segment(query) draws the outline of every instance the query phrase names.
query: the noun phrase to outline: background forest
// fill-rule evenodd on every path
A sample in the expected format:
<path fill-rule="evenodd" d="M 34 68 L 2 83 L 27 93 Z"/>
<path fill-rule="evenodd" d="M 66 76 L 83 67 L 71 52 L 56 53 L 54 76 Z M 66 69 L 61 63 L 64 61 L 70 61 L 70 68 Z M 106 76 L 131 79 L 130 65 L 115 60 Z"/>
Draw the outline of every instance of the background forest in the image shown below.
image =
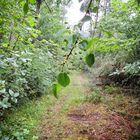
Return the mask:
<path fill-rule="evenodd" d="M 20 134 L 19 130 L 19 126 L 16 122 L 14 127 L 9 127 L 5 119 L 10 113 L 28 103 L 36 100 L 43 95 L 52 94 L 57 98 L 60 87 L 66 87 L 71 82 L 69 75 L 72 71 L 83 71 L 100 78 L 105 85 L 112 84 L 112 83 L 122 87 L 127 90 L 139 95 L 140 91 L 140 19 L 139 17 L 140 13 L 139 0 L 79 0 L 81 6 L 80 11 L 85 14 L 78 23 L 72 26 L 70 26 L 66 17 L 67 11 L 66 9 L 72 5 L 73 1 L 69 0 L 0 0 L 0 119 L 1 123 L 0 128 L 0 139 L 5 140 L 12 140 L 16 139 L 21 140 L 27 139 L 26 135 L 28 135 L 28 129 L 24 128 Z M 86 25 L 86 31 L 82 28 Z M 37 139 L 35 135 L 31 139 Z M 7 130 L 11 132 L 10 134 Z"/>

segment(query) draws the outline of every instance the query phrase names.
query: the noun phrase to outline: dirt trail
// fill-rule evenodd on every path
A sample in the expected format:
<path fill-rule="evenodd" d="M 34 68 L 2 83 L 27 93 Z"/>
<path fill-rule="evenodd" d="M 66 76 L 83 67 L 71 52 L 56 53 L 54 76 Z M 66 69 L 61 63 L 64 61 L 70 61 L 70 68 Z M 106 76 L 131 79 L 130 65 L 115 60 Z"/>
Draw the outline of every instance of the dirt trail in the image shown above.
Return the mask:
<path fill-rule="evenodd" d="M 102 102 L 97 104 L 85 101 L 85 97 L 92 92 L 89 90 L 88 83 L 89 85 L 89 80 L 86 75 L 77 73 L 71 77 L 71 85 L 61 91 L 59 99 L 52 105 L 52 107 L 44 112 L 45 115 L 43 116 L 38 128 L 38 132 L 40 135 L 40 140 L 127 140 L 129 135 L 131 134 L 134 128 L 133 124 L 128 118 L 121 115 L 114 110 L 111 110 L 109 105 L 106 103 L 114 100 L 111 98 L 115 98 L 111 95 L 109 95 L 108 99 L 110 99 L 106 102 Z M 114 107 L 118 105 L 118 101 L 117 103 L 115 102 L 111 107 Z M 119 108 L 118 106 L 117 109 Z"/>

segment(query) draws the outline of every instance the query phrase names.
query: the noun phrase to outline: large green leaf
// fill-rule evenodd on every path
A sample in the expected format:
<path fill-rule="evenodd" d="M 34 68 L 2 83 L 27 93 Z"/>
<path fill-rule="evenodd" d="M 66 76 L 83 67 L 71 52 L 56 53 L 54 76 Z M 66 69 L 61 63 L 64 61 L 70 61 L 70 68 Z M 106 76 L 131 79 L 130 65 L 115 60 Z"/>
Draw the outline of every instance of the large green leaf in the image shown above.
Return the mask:
<path fill-rule="evenodd" d="M 69 76 L 65 73 L 60 73 L 57 78 L 59 84 L 63 86 L 64 87 L 66 87 L 68 84 L 69 86 L 70 80 Z"/>
<path fill-rule="evenodd" d="M 88 45 L 88 41 L 86 40 L 81 40 L 83 41 L 79 42 L 79 45 L 80 49 L 85 50 L 83 51 L 87 50 Z"/>
<path fill-rule="evenodd" d="M 94 54 L 88 54 L 85 59 L 86 62 L 89 67 L 90 67 L 94 64 L 95 60 L 95 58 Z"/>
<path fill-rule="evenodd" d="M 58 93 L 60 89 L 60 85 L 58 83 L 54 83 L 52 86 L 52 91 L 55 97 L 58 98 L 57 92 Z"/>
<path fill-rule="evenodd" d="M 93 48 L 94 42 L 94 40 L 92 39 L 88 40 L 83 40 L 80 42 L 79 43 L 79 48 L 85 51 L 89 49 L 89 48 Z"/>

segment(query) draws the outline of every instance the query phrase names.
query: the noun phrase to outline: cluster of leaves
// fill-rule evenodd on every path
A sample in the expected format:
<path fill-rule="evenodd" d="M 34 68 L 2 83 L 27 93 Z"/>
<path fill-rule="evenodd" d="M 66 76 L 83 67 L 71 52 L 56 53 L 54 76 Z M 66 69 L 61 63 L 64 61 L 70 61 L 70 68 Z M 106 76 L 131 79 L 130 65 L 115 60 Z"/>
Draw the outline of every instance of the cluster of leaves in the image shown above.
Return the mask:
<path fill-rule="evenodd" d="M 139 7 L 136 2 L 136 1 L 129 1 L 125 2 L 117 0 L 117 1 L 111 0 L 113 1 L 106 1 L 106 5 L 105 6 L 102 2 L 102 0 L 98 9 L 98 12 L 102 11 L 100 19 L 98 19 L 97 24 L 95 31 L 95 33 L 93 39 L 93 47 L 95 48 L 97 56 L 105 55 L 103 56 L 113 54 L 113 56 L 116 60 L 114 66 L 114 72 L 111 74 L 118 74 L 122 73 L 132 75 L 139 75 L 140 71 L 139 72 L 140 52 L 140 45 L 139 40 L 140 34 L 139 30 L 140 26 L 139 15 Z M 105 7 L 103 12 L 101 7 Z M 138 2 L 139 5 L 139 0 Z"/>
<path fill-rule="evenodd" d="M 123 3 L 117 3 L 121 5 L 122 6 L 118 9 L 114 8 L 114 11 L 116 11 L 116 13 L 112 12 L 113 13 L 106 18 L 112 17 L 111 18 L 112 22 L 116 23 L 111 27 L 113 29 L 110 29 L 110 27 L 106 25 L 107 28 L 110 34 L 110 36 L 116 39 L 117 43 L 116 43 L 118 47 L 116 53 L 118 53 L 121 55 L 117 58 L 116 56 L 116 63 L 114 66 L 114 71 L 109 75 L 116 77 L 122 76 L 120 75 L 125 75 L 125 78 L 123 79 L 124 83 L 131 83 L 136 78 L 134 77 L 139 77 L 140 73 L 140 64 L 139 66 L 140 60 L 140 45 L 139 43 L 140 33 L 138 29 L 140 27 L 138 15 L 139 15 L 139 7 L 136 5 L 135 5 L 134 1 L 128 1 L 127 4 Z M 133 85 L 137 86 L 138 85 L 139 87 L 139 80 L 136 80 L 135 84 Z M 121 11 L 122 15 L 120 18 L 119 14 Z M 131 79 L 131 82 L 128 80 Z M 114 48 L 113 46 L 110 47 Z"/>
<path fill-rule="evenodd" d="M 114 76 L 118 76 L 125 75 L 126 79 L 125 81 L 127 81 L 127 77 L 131 77 L 133 78 L 134 76 L 139 77 L 140 72 L 140 68 L 139 64 L 140 60 L 140 42 L 139 40 L 140 36 L 139 27 L 140 29 L 139 8 L 140 10 L 139 4 L 139 0 L 134 1 L 128 0 L 129 1 L 111 0 L 104 0 L 106 1 L 98 0 L 93 1 L 91 0 L 85 0 L 81 1 L 82 0 L 78 1 L 82 3 L 81 7 L 81 11 L 85 13 L 85 15 L 80 22 L 78 26 L 81 30 L 83 28 L 82 27 L 85 22 L 89 22 L 90 24 L 89 31 L 91 38 L 91 43 L 92 45 L 85 51 L 92 50 L 93 50 L 95 55 L 96 56 L 102 61 L 101 59 L 106 58 L 108 55 L 108 59 L 110 56 L 110 61 L 113 60 L 110 64 L 106 62 L 101 62 L 103 66 L 100 67 L 103 67 L 106 63 L 106 65 L 102 70 L 101 74 Z M 84 39 L 81 43 L 82 43 L 82 48 L 83 46 L 87 46 L 88 39 Z M 89 55 L 87 60 L 86 61 L 89 66 L 90 66 L 89 60 L 92 59 L 93 61 L 93 56 Z M 139 83 L 139 79 L 138 82 L 136 83 Z"/>
<path fill-rule="evenodd" d="M 67 42 L 66 49 L 70 50 L 68 54 L 64 55 L 64 57 L 62 65 L 62 69 L 61 71 L 56 78 L 58 80 L 52 84 L 52 90 L 55 96 L 56 97 L 57 97 L 57 93 L 60 89 L 60 86 L 66 87 L 67 86 L 70 84 L 70 79 L 68 75 L 69 70 L 74 70 L 71 67 L 71 63 L 76 67 L 74 68 L 79 68 L 79 64 L 83 62 L 84 62 L 90 67 L 92 67 L 95 61 L 94 52 L 93 48 L 92 47 L 93 43 L 92 39 L 84 39 L 78 34 L 74 34 L 70 36 Z M 78 59 L 76 62 L 75 59 Z M 82 67 L 84 68 L 84 64 Z M 74 60 L 74 62 L 71 61 Z M 78 64 L 77 66 L 75 65 Z"/>
<path fill-rule="evenodd" d="M 0 99 L 1 99 L 0 103 L 0 107 L 3 111 L 4 110 L 8 108 L 12 106 L 11 105 L 18 102 L 18 99 L 24 97 L 22 96 L 26 96 L 27 82 L 26 76 L 27 74 L 27 68 L 31 66 L 31 61 L 30 59 L 25 57 L 25 54 L 21 54 L 20 56 L 18 52 L 13 52 L 9 57 L 2 55 L 1 56 L 1 68 L 0 75 L 1 73 L 0 79 L 1 77 L 0 88 Z M 2 111 L 1 113 L 3 113 Z"/>

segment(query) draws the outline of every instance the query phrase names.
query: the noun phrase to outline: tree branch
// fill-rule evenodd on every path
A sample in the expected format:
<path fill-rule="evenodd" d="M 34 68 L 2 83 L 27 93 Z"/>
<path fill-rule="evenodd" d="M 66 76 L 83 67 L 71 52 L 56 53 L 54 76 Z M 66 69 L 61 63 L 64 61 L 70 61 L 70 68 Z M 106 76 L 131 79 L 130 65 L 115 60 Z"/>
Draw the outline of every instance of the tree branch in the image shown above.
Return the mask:
<path fill-rule="evenodd" d="M 86 16 L 89 12 L 89 9 L 92 3 L 92 0 L 90 0 L 88 7 L 86 11 Z"/>
<path fill-rule="evenodd" d="M 51 9 L 45 0 L 44 1 L 50 13 L 53 11 Z"/>
<path fill-rule="evenodd" d="M 67 62 L 74 49 L 76 46 L 74 44 L 70 51 L 68 55 L 66 57 L 63 63 L 62 64 L 62 70 L 63 68 Z"/>

